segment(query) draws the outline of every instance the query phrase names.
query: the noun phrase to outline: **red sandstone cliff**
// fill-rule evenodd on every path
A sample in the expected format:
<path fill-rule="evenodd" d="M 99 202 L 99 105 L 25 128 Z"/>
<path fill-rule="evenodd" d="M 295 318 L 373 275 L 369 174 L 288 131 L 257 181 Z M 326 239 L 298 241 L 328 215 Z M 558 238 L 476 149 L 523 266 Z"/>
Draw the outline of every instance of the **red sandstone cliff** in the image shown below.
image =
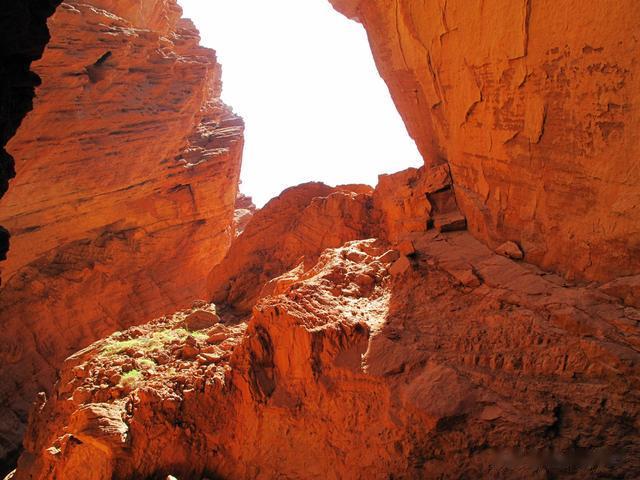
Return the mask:
<path fill-rule="evenodd" d="M 494 247 L 508 239 L 522 245 L 527 261 L 578 278 L 602 280 L 640 273 L 640 107 L 640 76 L 636 73 L 640 55 L 640 3 L 635 0 L 603 0 L 596 2 L 569 0 L 330 0 L 337 9 L 365 26 L 378 68 L 428 166 L 448 161 L 454 181 L 457 200 L 474 236 Z"/>
<path fill-rule="evenodd" d="M 190 21 L 180 19 L 181 11 L 173 0 L 137 2 L 92 0 L 64 2 L 50 20 L 51 39 L 42 59 L 33 66 L 44 82 L 38 90 L 34 108 L 7 147 L 15 158 L 19 174 L 1 203 L 0 223 L 8 227 L 13 237 L 8 260 L 1 265 L 4 282 L 0 291 L 0 319 L 2 323 L 0 350 L 0 459 L 19 443 L 27 408 L 39 390 L 48 389 L 61 362 L 70 354 L 117 329 L 144 322 L 205 295 L 207 271 L 223 257 L 234 234 L 232 225 L 241 159 L 243 122 L 220 102 L 220 69 L 213 51 L 200 47 L 198 34 Z"/>
<path fill-rule="evenodd" d="M 640 439 L 637 435 L 640 406 L 638 311 L 594 286 L 578 286 L 530 265 L 495 254 L 464 231 L 437 230 L 428 216 L 421 229 L 412 221 L 395 231 L 401 243 L 391 250 L 384 240 L 355 240 L 317 253 L 327 229 L 309 229 L 313 210 L 334 204 L 336 224 L 330 232 L 356 238 L 369 233 L 371 219 L 384 217 L 395 227 L 415 209 L 405 195 L 405 185 L 425 184 L 420 170 L 385 177 L 375 192 L 353 196 L 319 184 L 307 184 L 284 192 L 255 215 L 217 270 L 232 288 L 218 307 L 202 302 L 193 308 L 111 336 L 68 358 L 52 397 L 40 400 L 34 411 L 15 479 L 82 478 L 94 480 L 142 478 L 278 478 L 592 478 L 594 471 L 608 477 L 631 478 L 639 470 Z M 363 203 L 371 206 L 366 217 L 354 217 L 350 235 L 338 222 Z M 379 211 L 373 199 L 391 190 L 399 195 Z M 294 239 L 302 239 L 308 262 L 292 260 L 302 252 Z M 247 297 L 256 303 L 247 317 L 241 311 Z"/>
<path fill-rule="evenodd" d="M 328 186 L 321 183 L 309 183 L 287 189 L 254 215 L 242 234 L 232 245 L 224 259 L 210 272 L 208 283 L 209 296 L 214 302 L 231 308 L 238 313 L 250 312 L 265 283 L 301 263 L 312 265 L 325 248 L 341 246 L 346 241 L 358 238 L 367 238 L 374 235 L 375 223 L 371 217 L 371 191 L 361 194 Z"/>
<path fill-rule="evenodd" d="M 561 0 L 554 2 L 333 0 L 339 10 L 365 23 L 380 70 L 425 158 L 425 167 L 382 176 L 376 189 L 308 184 L 288 189 L 254 215 L 219 264 L 199 262 L 196 276 L 184 280 L 205 284 L 203 270 L 213 267 L 207 282 L 208 296 L 217 303 L 198 302 L 190 309 L 118 332 L 68 357 L 50 396 L 40 396 L 32 412 L 16 478 L 127 479 L 175 475 L 179 478 L 574 478 L 635 478 L 640 470 L 640 260 L 637 247 L 638 223 L 637 116 L 636 35 L 638 7 L 630 1 L 589 4 Z M 107 2 L 124 17 L 152 22 L 162 31 L 163 15 L 127 8 L 128 0 Z M 56 259 L 45 271 L 68 283 L 77 278 L 75 270 L 56 269 Z M 58 259 L 93 258 L 94 243 L 84 251 L 59 252 Z M 125 317 L 144 305 L 129 297 Z M 100 65 L 86 74 L 103 82 Z M 572 276 L 608 282 L 573 283 Z"/>
<path fill-rule="evenodd" d="M 4 2 L 0 8 L 0 198 L 6 193 L 10 179 L 15 178 L 15 163 L 13 158 L 5 149 L 5 145 L 14 134 L 27 112 L 31 110 L 35 88 L 41 80 L 30 68 L 32 62 L 40 58 L 45 46 L 49 40 L 49 33 L 46 23 L 47 19 L 59 4 L 61 0 L 23 0 L 19 2 Z M 9 244 L 9 232 L 0 225 L 0 261 L 5 260 Z"/>

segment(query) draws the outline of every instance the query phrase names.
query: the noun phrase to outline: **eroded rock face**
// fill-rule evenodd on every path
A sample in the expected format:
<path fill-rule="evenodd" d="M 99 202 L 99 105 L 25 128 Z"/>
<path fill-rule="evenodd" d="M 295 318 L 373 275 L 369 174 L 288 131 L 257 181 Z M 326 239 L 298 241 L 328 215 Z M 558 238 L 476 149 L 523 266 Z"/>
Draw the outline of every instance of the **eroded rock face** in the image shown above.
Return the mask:
<path fill-rule="evenodd" d="M 376 234 L 378 229 L 372 215 L 372 191 L 370 187 L 364 190 L 348 186 L 335 188 L 319 183 L 309 183 L 287 189 L 256 212 L 242 234 L 232 245 L 224 259 L 210 272 L 208 282 L 209 296 L 217 303 L 241 313 L 250 312 L 265 284 L 299 264 L 312 266 L 324 249 L 331 247 L 337 247 L 349 240 L 367 238 Z M 358 194 L 352 190 L 364 191 Z"/>
<path fill-rule="evenodd" d="M 38 391 L 48 389 L 61 362 L 78 349 L 121 328 L 144 322 L 206 295 L 206 274 L 224 255 L 234 234 L 232 222 L 241 160 L 243 121 L 220 102 L 220 69 L 213 51 L 198 46 L 199 36 L 191 22 L 180 18 L 181 12 L 174 0 L 135 2 L 93 0 L 64 2 L 50 20 L 52 37 L 42 59 L 33 66 L 43 80 L 32 112 L 7 147 L 15 157 L 19 173 L 1 204 L 0 222 L 12 232 L 12 248 L 2 270 L 4 283 L 0 292 L 1 343 L 0 348 L 0 459 L 19 444 L 26 411 Z"/>
<path fill-rule="evenodd" d="M 434 227 L 440 231 L 466 230 L 466 221 L 458 209 L 453 190 L 450 174 L 447 165 L 440 165 L 432 168 L 412 168 L 389 175 L 381 175 L 373 197 L 376 210 L 380 213 L 380 219 L 382 230 L 382 237 L 393 243 L 398 243 L 414 233 L 420 233 Z"/>
<path fill-rule="evenodd" d="M 79 465 L 94 465 L 91 479 L 127 479 L 173 475 L 177 478 L 459 478 L 590 478 L 595 471 L 607 477 L 631 478 L 640 466 L 637 431 L 640 408 L 638 334 L 640 314 L 635 305 L 634 280 L 616 284 L 580 286 L 519 260 L 496 254 L 466 232 L 435 227 L 439 207 L 454 215 L 446 173 L 412 169 L 382 178 L 376 191 L 350 192 L 312 183 L 289 189 L 257 212 L 210 280 L 223 291 L 221 308 L 201 302 L 188 310 L 112 335 L 67 359 L 53 395 L 35 407 L 15 479 L 69 478 L 82 472 Z M 322 219 L 330 220 L 332 235 L 365 235 L 364 220 L 378 226 L 379 239 L 355 240 L 318 252 L 327 237 Z M 420 228 L 415 221 L 421 208 L 430 212 Z M 395 248 L 387 242 L 387 231 L 400 241 Z M 445 197 L 427 199 L 433 190 Z M 346 218 L 358 226 L 348 231 Z M 407 224 L 393 221 L 407 215 Z M 412 196 L 408 183 L 421 194 Z"/>
<path fill-rule="evenodd" d="M 241 193 L 238 193 L 235 204 L 234 221 L 236 236 L 240 235 L 244 230 L 257 209 L 253 203 L 252 198 Z"/>
<path fill-rule="evenodd" d="M 444 230 L 465 230 L 465 223 L 458 210 L 453 193 L 447 165 L 430 169 L 410 169 L 390 175 L 381 175 L 376 189 L 363 185 L 346 185 L 330 187 L 320 183 L 309 183 L 287 189 L 257 212 L 231 247 L 225 258 L 209 274 L 209 297 L 217 304 L 233 310 L 238 314 L 249 312 L 258 298 L 273 293 L 272 280 L 290 269 L 306 269 L 313 265 L 325 249 L 339 247 L 347 241 L 374 237 L 383 238 L 394 244 L 429 229 Z"/>
<path fill-rule="evenodd" d="M 366 25 L 380 69 L 427 161 L 424 167 L 381 177 L 376 191 L 360 186 L 329 187 L 316 182 L 289 189 L 253 215 L 220 264 L 209 274 L 207 297 L 217 303 L 197 302 L 192 308 L 112 335 L 69 357 L 49 398 L 40 397 L 33 411 L 15 479 L 81 478 L 100 479 L 164 478 L 426 478 L 634 478 L 640 469 L 640 339 L 637 215 L 638 173 L 632 160 L 637 132 L 635 58 L 637 7 L 630 1 L 583 6 L 573 2 L 435 2 L 334 0 L 337 7 Z M 15 287 L 27 299 L 50 295 L 35 278 L 45 275 L 77 286 L 69 298 L 79 298 L 84 288 L 106 287 L 83 260 L 136 239 L 110 230 L 60 249 Z M 62 329 L 6 348 L 5 357 L 15 364 L 29 351 L 42 360 L 67 341 L 65 329 L 75 325 L 61 309 Z M 134 22 L 151 22 L 170 39 L 172 9 L 160 0 L 149 9 L 132 10 L 125 0 L 113 3 L 114 11 Z M 186 167 L 198 169 L 208 152 L 199 141 L 189 139 L 189 147 L 177 146 Z M 95 86 L 108 79 L 113 52 L 87 67 L 86 80 Z M 159 304 L 153 287 L 127 298 L 129 307 L 147 311 Z M 207 125 L 225 139 L 234 138 L 233 119 L 226 130 L 215 115 Z M 571 276 L 608 280 L 602 284 L 572 283 Z M 119 284 L 109 281 L 109 296 L 118 300 Z M 98 313 L 86 328 L 104 328 Z M 73 269 L 57 265 L 74 258 Z M 543 265 L 567 276 L 539 269 Z"/>
<path fill-rule="evenodd" d="M 493 253 L 465 232 L 415 234 L 409 268 L 394 277 L 388 272 L 399 255 L 378 240 L 355 241 L 324 252 L 312 268 L 299 267 L 276 279 L 273 293 L 260 299 L 247 323 L 223 314 L 220 323 L 190 333 L 183 327 L 188 311 L 113 335 L 68 359 L 53 396 L 34 411 L 23 455 L 15 478 L 70 478 L 79 473 L 78 465 L 93 465 L 91 479 L 124 479 L 173 474 L 178 478 L 273 478 L 279 475 L 296 478 L 589 478 L 596 471 L 607 477 L 631 478 L 638 468 L 640 445 L 636 436 L 640 398 L 638 388 L 638 342 L 633 311 L 594 288 L 567 286 L 562 279 Z"/>
<path fill-rule="evenodd" d="M 49 34 L 46 21 L 61 0 L 23 0 L 19 2 L 4 2 L 0 9 L 0 199 L 7 190 L 9 180 L 15 176 L 15 166 L 13 157 L 5 150 L 5 145 L 15 132 L 26 113 L 31 110 L 35 87 L 40 83 L 39 77 L 30 70 L 31 62 L 39 58 L 49 38 Z M 0 225 L 0 261 L 5 260 L 9 244 L 9 232 Z"/>
<path fill-rule="evenodd" d="M 573 277 L 604 280 L 640 272 L 640 171 L 637 160 L 640 156 L 640 78 L 638 74 L 640 5 L 636 0 L 607 0 L 587 5 L 573 0 L 455 0 L 443 1 L 385 0 L 330 0 L 337 9 L 365 25 L 379 71 L 387 83 L 396 104 L 428 165 L 449 164 L 459 205 L 474 235 L 493 248 L 509 240 L 520 244 L 528 261 Z"/>

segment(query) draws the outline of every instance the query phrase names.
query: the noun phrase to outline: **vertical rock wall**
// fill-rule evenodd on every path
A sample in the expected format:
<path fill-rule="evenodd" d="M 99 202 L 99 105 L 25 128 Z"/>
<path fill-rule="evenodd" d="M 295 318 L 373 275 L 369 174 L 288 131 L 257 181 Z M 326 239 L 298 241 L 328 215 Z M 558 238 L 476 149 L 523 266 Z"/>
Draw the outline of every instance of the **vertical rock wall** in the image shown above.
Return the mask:
<path fill-rule="evenodd" d="M 31 109 L 35 86 L 39 84 L 40 79 L 30 69 L 31 62 L 39 58 L 49 37 L 46 21 L 61 0 L 23 0 L 19 2 L 5 2 L 0 8 L 0 198 L 7 190 L 9 180 L 15 176 L 14 158 L 5 151 L 5 145 L 14 134 L 25 114 Z M 5 259 L 9 243 L 9 232 L 0 225 L 0 261 Z"/>
<path fill-rule="evenodd" d="M 223 257 L 234 234 L 232 224 L 241 161 L 243 122 L 220 101 L 221 72 L 213 51 L 200 47 L 198 34 L 191 22 L 181 19 L 181 11 L 174 0 L 135 2 L 96 0 L 64 2 L 50 20 L 51 39 L 42 59 L 33 67 L 43 80 L 32 111 L 7 147 L 16 159 L 17 176 L 1 203 L 0 222 L 12 232 L 12 244 L 7 261 L 2 264 L 3 285 L 0 291 L 0 321 L 2 325 L 0 353 L 0 459 L 19 443 L 27 408 L 38 390 L 48 390 L 64 357 L 121 327 L 143 322 L 204 296 L 207 271 Z"/>
<path fill-rule="evenodd" d="M 330 0 L 338 10 L 360 21 L 366 28 L 377 65 L 410 132 L 428 164 L 450 163 L 457 199 L 473 234 L 492 247 L 508 239 L 521 244 L 527 260 L 573 277 L 602 280 L 640 272 L 640 78 L 638 74 L 640 5 L 636 0 L 585 2 L 577 0 L 372 0 Z"/>

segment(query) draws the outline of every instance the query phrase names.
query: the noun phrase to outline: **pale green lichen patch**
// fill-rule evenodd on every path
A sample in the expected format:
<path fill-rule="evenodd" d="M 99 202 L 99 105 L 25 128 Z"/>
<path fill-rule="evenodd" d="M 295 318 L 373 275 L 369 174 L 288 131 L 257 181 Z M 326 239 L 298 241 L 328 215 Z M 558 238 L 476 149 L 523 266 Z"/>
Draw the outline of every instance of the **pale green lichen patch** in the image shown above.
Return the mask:
<path fill-rule="evenodd" d="M 168 344 L 182 342 L 190 335 L 197 339 L 207 339 L 207 334 L 203 332 L 190 332 L 183 328 L 177 328 L 175 329 L 168 329 L 157 331 L 141 337 L 107 343 L 102 349 L 101 354 L 107 356 L 125 353 L 128 351 L 141 351 L 142 353 L 160 350 Z"/>
<path fill-rule="evenodd" d="M 121 386 L 126 386 L 133 387 L 138 381 L 142 380 L 143 376 L 141 372 L 135 369 L 133 369 L 123 374 L 119 382 Z"/>

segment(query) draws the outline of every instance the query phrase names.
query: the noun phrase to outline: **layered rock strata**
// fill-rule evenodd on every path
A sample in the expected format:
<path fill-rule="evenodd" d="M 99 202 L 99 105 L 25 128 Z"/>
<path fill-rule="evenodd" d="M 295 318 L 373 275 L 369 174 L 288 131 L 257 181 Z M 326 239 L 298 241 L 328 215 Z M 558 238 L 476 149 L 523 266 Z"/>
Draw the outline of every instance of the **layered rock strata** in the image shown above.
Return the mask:
<path fill-rule="evenodd" d="M 0 198 L 7 192 L 9 180 L 15 176 L 15 166 L 13 157 L 5 150 L 5 145 L 15 132 L 26 113 L 31 110 L 35 87 L 40 84 L 40 78 L 30 70 L 31 62 L 40 58 L 46 44 L 50 40 L 46 21 L 61 0 L 23 0 L 19 2 L 5 2 L 0 8 Z M 0 261 L 5 260 L 9 244 L 9 232 L 0 225 Z"/>
<path fill-rule="evenodd" d="M 111 336 L 68 358 L 54 393 L 34 408 L 23 454 L 15 478 L 159 478 L 170 474 L 180 478 L 541 478 L 632 477 L 640 466 L 638 430 L 640 339 L 638 335 L 640 311 L 593 284 L 581 287 L 526 263 L 490 251 L 467 232 L 437 227 L 427 216 L 421 230 L 410 220 L 391 247 L 386 238 L 350 241 L 317 254 L 311 249 L 325 240 L 304 224 L 314 210 L 336 202 L 343 218 L 363 202 L 372 205 L 363 221 L 386 218 L 380 225 L 396 225 L 390 212 L 410 219 L 418 207 L 402 186 L 427 184 L 414 169 L 383 178 L 376 192 L 355 194 L 312 183 L 288 190 L 257 213 L 237 241 L 242 248 L 222 261 L 220 272 L 230 275 L 232 263 L 243 282 L 230 282 L 245 291 L 237 299 L 228 293 L 219 307 L 202 302 L 185 311 Z M 277 271 L 298 252 L 285 237 L 267 236 L 267 232 L 292 231 L 312 251 L 279 275 Z M 382 212 L 375 199 L 387 189 L 398 193 Z M 275 268 L 258 276 L 256 258 Z M 245 297 L 255 299 L 250 314 L 242 301 Z M 367 235 L 364 223 L 351 233 Z M 296 217 L 294 207 L 307 214 Z"/>
<path fill-rule="evenodd" d="M 637 73 L 640 52 L 637 26 L 640 21 L 640 3 L 634 0 L 605 0 L 587 5 L 573 0 L 430 0 L 419 2 L 412 0 L 330 0 L 338 10 L 364 24 L 376 63 L 410 132 L 429 166 L 447 162 L 453 175 L 457 200 L 473 235 L 493 248 L 508 240 L 521 244 L 526 260 L 573 278 L 604 280 L 640 273 L 640 144 L 640 77 Z"/>
<path fill-rule="evenodd" d="M 93 0 L 64 2 L 50 20 L 52 37 L 42 59 L 33 67 L 43 80 L 33 110 L 9 145 L 20 173 L 3 199 L 0 222 L 10 229 L 13 240 L 8 260 L 2 264 L 4 283 L 0 292 L 1 343 L 0 350 L 0 459 L 19 444 L 27 408 L 39 390 L 48 390 L 63 359 L 100 337 L 187 305 L 206 294 L 206 274 L 223 257 L 234 234 L 233 217 L 241 161 L 243 122 L 220 101 L 220 72 L 214 52 L 199 46 L 199 36 L 191 22 L 180 18 L 182 12 L 174 0 L 147 1 L 139 3 Z"/>

